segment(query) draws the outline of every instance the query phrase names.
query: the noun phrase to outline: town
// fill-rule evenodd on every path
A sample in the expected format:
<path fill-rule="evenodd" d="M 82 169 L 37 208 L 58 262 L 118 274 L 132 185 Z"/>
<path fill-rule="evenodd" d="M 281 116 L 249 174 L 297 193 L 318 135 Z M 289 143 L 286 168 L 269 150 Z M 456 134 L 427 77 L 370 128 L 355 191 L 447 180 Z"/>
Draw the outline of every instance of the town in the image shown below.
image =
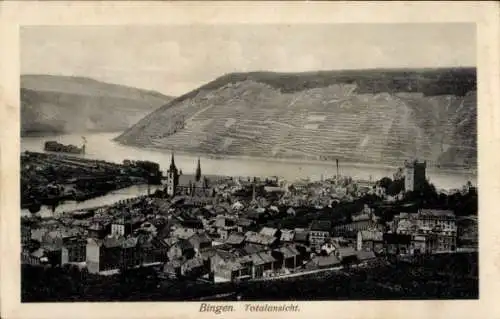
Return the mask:
<path fill-rule="evenodd" d="M 106 277 L 126 273 L 135 269 L 150 269 L 156 273 L 159 281 L 188 280 L 205 283 L 227 283 L 284 279 L 354 267 L 367 268 L 393 258 L 410 260 L 435 255 L 477 252 L 477 189 L 470 183 L 451 193 L 438 193 L 426 177 L 426 163 L 413 160 L 405 162 L 392 178 L 387 177 L 378 181 L 357 180 L 338 174 L 317 181 L 301 180 L 290 182 L 277 177 L 240 177 L 204 175 L 200 158 L 193 173 L 186 174 L 178 167 L 172 153 L 169 167 L 162 177 L 163 188 L 150 194 L 120 201 L 112 205 L 68 212 L 49 218 L 41 218 L 35 213 L 21 219 L 22 264 L 31 267 L 53 268 L 70 266 L 90 274 Z"/>

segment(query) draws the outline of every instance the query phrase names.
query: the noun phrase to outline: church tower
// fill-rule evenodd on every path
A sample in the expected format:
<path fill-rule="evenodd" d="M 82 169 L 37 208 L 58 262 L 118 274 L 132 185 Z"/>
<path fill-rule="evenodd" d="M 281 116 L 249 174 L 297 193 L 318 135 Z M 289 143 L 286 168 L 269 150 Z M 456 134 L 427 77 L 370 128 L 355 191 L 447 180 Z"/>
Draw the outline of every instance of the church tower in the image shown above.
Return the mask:
<path fill-rule="evenodd" d="M 170 197 L 171 196 L 175 195 L 175 192 L 177 188 L 179 179 L 179 173 L 175 164 L 174 156 L 173 152 L 172 154 L 170 166 L 167 172 L 167 193 Z"/>
<path fill-rule="evenodd" d="M 196 182 L 199 182 L 201 178 L 201 171 L 200 158 L 198 158 L 197 166 L 195 174 L 195 178 Z"/>

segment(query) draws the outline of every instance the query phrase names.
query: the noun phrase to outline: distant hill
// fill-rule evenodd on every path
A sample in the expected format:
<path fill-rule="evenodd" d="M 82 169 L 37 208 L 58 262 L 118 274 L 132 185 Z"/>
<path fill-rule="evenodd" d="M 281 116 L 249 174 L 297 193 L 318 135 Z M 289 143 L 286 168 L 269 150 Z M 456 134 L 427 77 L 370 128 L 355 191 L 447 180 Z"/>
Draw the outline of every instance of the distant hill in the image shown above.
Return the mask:
<path fill-rule="evenodd" d="M 228 74 L 173 100 L 144 118 L 117 138 L 119 142 L 130 145 L 163 148 L 222 155 L 239 155 L 282 158 L 311 159 L 330 161 L 337 159 L 367 163 L 390 164 L 400 164 L 403 160 L 414 157 L 428 160 L 429 164 L 450 167 L 475 167 L 477 160 L 477 119 L 476 68 L 454 68 L 450 69 L 326 71 L 302 73 L 283 73 L 261 72 Z"/>
<path fill-rule="evenodd" d="M 101 132 L 121 131 L 126 129 L 151 112 L 173 99 L 153 91 L 144 90 L 118 85 L 100 82 L 89 78 L 47 75 L 22 75 L 21 80 L 21 136 L 59 133 L 81 133 L 94 131 Z"/>

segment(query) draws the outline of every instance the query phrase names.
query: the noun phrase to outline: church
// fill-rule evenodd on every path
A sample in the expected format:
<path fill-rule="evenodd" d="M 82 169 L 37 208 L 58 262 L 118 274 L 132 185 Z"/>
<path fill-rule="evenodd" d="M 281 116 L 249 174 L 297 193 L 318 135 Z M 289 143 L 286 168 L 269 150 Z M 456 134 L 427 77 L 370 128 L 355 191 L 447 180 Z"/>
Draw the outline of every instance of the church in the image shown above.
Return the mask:
<path fill-rule="evenodd" d="M 175 164 L 174 154 L 172 153 L 170 165 L 166 175 L 166 192 L 169 196 L 182 195 L 204 195 L 208 191 L 209 187 L 207 178 L 202 176 L 201 169 L 200 159 L 198 159 L 196 170 L 194 175 L 187 174 L 183 174 L 182 170 L 178 170 Z"/>

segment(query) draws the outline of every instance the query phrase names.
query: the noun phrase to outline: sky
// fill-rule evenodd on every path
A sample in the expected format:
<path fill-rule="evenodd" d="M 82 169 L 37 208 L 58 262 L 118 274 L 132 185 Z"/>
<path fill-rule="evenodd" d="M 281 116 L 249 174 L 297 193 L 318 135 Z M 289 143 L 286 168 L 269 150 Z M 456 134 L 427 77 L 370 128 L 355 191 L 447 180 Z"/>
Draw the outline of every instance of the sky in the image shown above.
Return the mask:
<path fill-rule="evenodd" d="M 251 25 L 239 24 L 235 25 L 123 26 L 23 26 L 20 32 L 21 74 L 43 74 L 83 76 L 111 83 L 120 84 L 157 91 L 169 95 L 178 96 L 188 92 L 222 75 L 232 72 L 262 71 L 293 72 L 321 70 L 476 66 L 476 32 L 473 24 L 353 24 Z"/>

